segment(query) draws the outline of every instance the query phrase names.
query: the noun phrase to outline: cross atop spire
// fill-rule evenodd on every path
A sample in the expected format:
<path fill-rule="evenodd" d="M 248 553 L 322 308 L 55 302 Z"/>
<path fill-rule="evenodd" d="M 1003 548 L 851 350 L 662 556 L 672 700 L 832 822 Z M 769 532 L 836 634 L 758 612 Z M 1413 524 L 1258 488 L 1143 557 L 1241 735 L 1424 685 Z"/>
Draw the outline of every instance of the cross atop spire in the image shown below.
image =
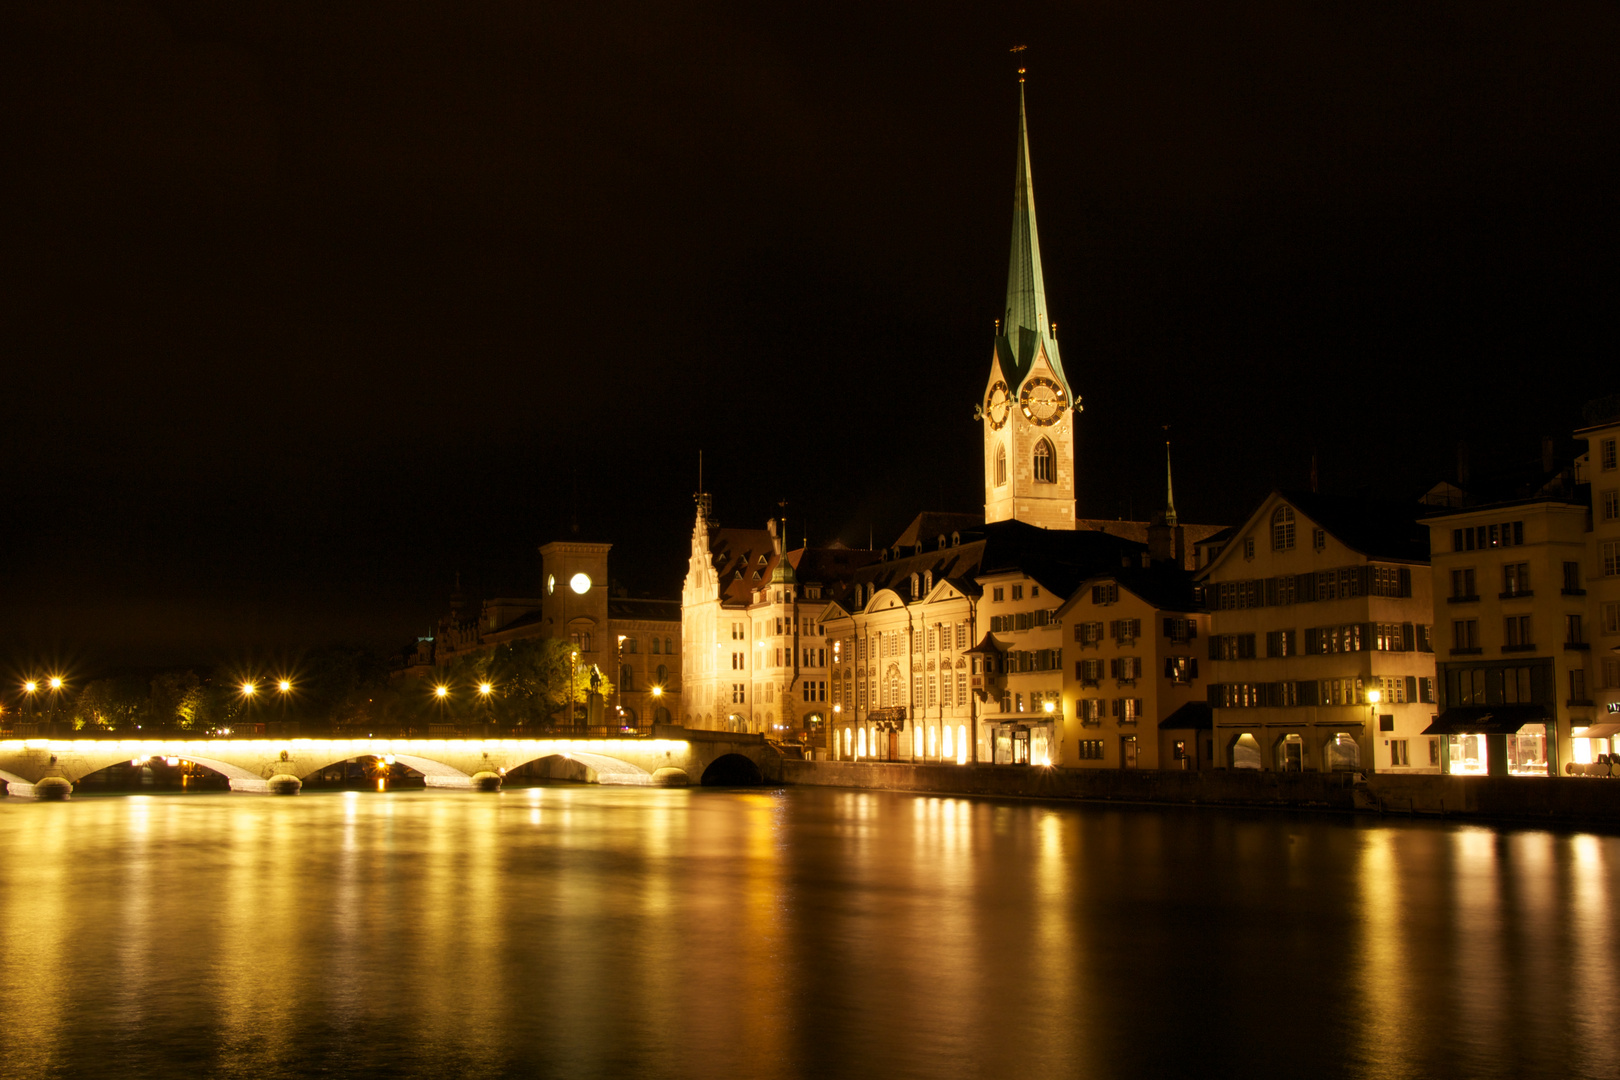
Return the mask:
<path fill-rule="evenodd" d="M 1042 344 L 1059 380 L 1067 386 L 1047 308 L 1032 187 L 1024 88 L 1026 68 L 1019 67 L 1020 108 L 1016 167 L 1014 212 L 1005 315 L 998 338 L 997 351 L 1009 386 L 1015 390 L 1021 384 Z"/>

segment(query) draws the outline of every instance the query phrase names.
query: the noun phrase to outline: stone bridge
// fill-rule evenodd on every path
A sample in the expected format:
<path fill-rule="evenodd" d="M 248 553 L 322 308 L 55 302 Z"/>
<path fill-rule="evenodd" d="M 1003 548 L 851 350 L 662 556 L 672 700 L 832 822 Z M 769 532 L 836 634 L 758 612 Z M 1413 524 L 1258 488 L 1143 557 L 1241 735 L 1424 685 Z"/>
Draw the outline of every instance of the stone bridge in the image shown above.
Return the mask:
<path fill-rule="evenodd" d="M 333 765 L 363 757 L 401 763 L 423 774 L 427 787 L 497 790 L 507 773 L 528 763 L 550 761 L 553 775 L 567 775 L 602 784 L 679 786 L 694 783 L 721 784 L 779 782 L 782 776 L 781 755 L 760 736 L 659 726 L 650 737 L 572 738 L 568 737 L 439 739 L 431 738 L 357 739 L 246 738 L 70 739 L 38 738 L 0 741 L 0 776 L 12 796 L 31 798 L 66 797 L 84 776 L 120 763 L 175 758 L 196 763 L 226 776 L 233 792 L 295 794 L 303 779 Z"/>

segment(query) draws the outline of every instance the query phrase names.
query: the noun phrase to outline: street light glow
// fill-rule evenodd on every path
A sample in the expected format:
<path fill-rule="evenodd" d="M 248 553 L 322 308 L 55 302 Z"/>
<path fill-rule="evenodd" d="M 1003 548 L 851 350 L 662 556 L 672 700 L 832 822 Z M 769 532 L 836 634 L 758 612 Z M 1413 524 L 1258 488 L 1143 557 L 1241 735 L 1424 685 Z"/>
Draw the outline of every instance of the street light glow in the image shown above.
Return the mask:
<path fill-rule="evenodd" d="M 654 685 L 651 692 L 653 697 L 658 698 L 662 696 L 663 692 L 663 686 Z"/>
<path fill-rule="evenodd" d="M 279 681 L 278 688 L 282 693 L 290 692 L 292 685 L 289 680 L 284 679 Z"/>
<path fill-rule="evenodd" d="M 23 687 L 26 693 L 31 694 L 35 693 L 38 689 L 36 681 L 30 680 L 24 683 Z"/>
<path fill-rule="evenodd" d="M 241 687 L 241 691 L 244 696 L 249 697 L 253 696 L 256 692 L 256 684 L 252 682 L 244 682 Z"/>
<path fill-rule="evenodd" d="M 449 690 L 447 686 L 441 684 L 435 687 L 434 692 L 436 697 L 442 699 L 448 696 Z"/>
<path fill-rule="evenodd" d="M 493 685 L 487 681 L 479 684 L 478 691 L 481 695 L 488 696 L 493 690 Z"/>
<path fill-rule="evenodd" d="M 1381 700 L 1381 691 L 1376 689 L 1367 690 L 1367 699 L 1370 705 L 1377 705 Z"/>
<path fill-rule="evenodd" d="M 49 685 L 52 690 L 60 690 L 63 685 L 62 677 L 54 676 L 49 679 Z"/>

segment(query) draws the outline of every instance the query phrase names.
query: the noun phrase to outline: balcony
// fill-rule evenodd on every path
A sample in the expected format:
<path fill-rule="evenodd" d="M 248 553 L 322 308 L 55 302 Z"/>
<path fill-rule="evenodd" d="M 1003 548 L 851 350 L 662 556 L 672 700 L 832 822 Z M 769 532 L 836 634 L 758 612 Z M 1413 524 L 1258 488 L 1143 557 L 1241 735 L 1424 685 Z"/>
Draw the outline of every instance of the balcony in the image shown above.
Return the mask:
<path fill-rule="evenodd" d="M 1447 598 L 1447 604 L 1457 604 L 1477 602 L 1480 598 L 1477 594 L 1460 595 L 1455 595 Z"/>
<path fill-rule="evenodd" d="M 1562 645 L 1565 651 L 1590 651 L 1590 644 L 1585 642 L 1567 641 Z"/>
<path fill-rule="evenodd" d="M 1516 644 L 1504 645 L 1500 648 L 1503 653 L 1512 653 L 1533 652 L 1537 650 L 1535 644 L 1525 643 L 1523 644 Z"/>
<path fill-rule="evenodd" d="M 1595 703 L 1590 699 L 1567 699 L 1565 703 L 1566 707 L 1591 707 Z"/>
<path fill-rule="evenodd" d="M 1508 599 L 1527 598 L 1534 596 L 1533 590 L 1527 589 L 1522 590 L 1510 590 L 1499 593 L 1499 598 L 1504 600 Z"/>
<path fill-rule="evenodd" d="M 1454 647 L 1449 650 L 1450 654 L 1454 656 L 1469 655 L 1481 655 L 1484 650 L 1480 647 L 1474 646 L 1472 647 Z"/>
<path fill-rule="evenodd" d="M 1577 597 L 1581 597 L 1586 595 L 1586 590 L 1582 588 L 1569 588 L 1567 587 L 1561 590 L 1561 595 Z"/>
<path fill-rule="evenodd" d="M 1081 678 L 1079 682 L 1082 689 L 1094 689 L 1100 687 L 1100 679 L 1092 678 Z"/>

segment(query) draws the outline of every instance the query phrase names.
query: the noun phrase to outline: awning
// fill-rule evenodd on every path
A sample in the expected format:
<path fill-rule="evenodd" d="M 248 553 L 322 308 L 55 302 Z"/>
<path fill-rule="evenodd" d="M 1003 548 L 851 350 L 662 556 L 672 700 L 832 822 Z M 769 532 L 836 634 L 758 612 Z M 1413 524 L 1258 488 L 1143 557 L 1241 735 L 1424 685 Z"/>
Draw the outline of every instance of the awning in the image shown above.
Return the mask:
<path fill-rule="evenodd" d="M 1206 702 L 1192 701 L 1183 705 L 1159 723 L 1160 730 L 1212 730 L 1212 707 Z"/>
<path fill-rule="evenodd" d="M 1496 706 L 1462 706 L 1451 708 L 1440 714 L 1422 733 L 1426 735 L 1477 734 L 1510 734 L 1518 732 L 1523 725 L 1531 723 L 1549 723 L 1554 719 L 1545 705 L 1500 705 Z"/>
<path fill-rule="evenodd" d="M 1574 737 L 1581 738 L 1605 738 L 1610 737 L 1620 732 L 1620 723 L 1603 722 L 1589 725 L 1583 730 L 1576 730 Z"/>

